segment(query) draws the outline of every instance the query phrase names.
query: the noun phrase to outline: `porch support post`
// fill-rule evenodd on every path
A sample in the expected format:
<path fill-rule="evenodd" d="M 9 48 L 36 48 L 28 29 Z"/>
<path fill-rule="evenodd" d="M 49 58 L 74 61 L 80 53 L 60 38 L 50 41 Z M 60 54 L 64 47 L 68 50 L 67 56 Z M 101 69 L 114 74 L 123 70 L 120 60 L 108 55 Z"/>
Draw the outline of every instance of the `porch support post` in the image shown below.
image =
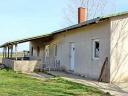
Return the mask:
<path fill-rule="evenodd" d="M 4 54 L 3 58 L 6 58 L 6 47 L 4 47 L 3 52 L 3 56 Z"/>
<path fill-rule="evenodd" d="M 8 60 L 9 58 L 9 45 L 8 47 Z"/>
<path fill-rule="evenodd" d="M 6 54 L 7 48 L 6 46 L 5 49 L 5 59 L 7 56 L 7 52 Z"/>
<path fill-rule="evenodd" d="M 4 47 L 4 58 L 6 58 L 6 47 Z"/>
<path fill-rule="evenodd" d="M 5 55 L 5 48 L 3 46 L 3 59 Z"/>
<path fill-rule="evenodd" d="M 13 44 L 11 47 L 11 57 L 12 59 L 13 51 Z"/>
<path fill-rule="evenodd" d="M 17 43 L 15 46 L 15 57 L 17 61 Z"/>

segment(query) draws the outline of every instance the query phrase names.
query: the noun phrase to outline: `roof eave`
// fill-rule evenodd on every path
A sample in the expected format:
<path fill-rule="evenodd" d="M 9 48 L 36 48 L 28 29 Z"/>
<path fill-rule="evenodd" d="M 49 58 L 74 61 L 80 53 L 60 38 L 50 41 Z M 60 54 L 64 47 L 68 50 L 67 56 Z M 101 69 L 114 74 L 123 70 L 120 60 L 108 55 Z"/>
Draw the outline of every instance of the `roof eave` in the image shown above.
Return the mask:
<path fill-rule="evenodd" d="M 33 40 L 42 38 L 47 37 L 53 36 L 53 35 L 57 34 L 71 30 L 83 27 L 83 26 L 87 26 L 93 24 L 99 23 L 100 21 L 110 19 L 108 18 L 98 18 L 100 17 L 96 18 L 91 20 L 89 20 L 80 24 L 75 24 L 77 25 L 70 26 L 66 28 L 55 31 L 53 33 L 45 35 L 39 36 L 28 38 L 23 39 L 10 42 L 8 42 L 0 46 L 0 48 L 5 47 L 11 45 L 15 45 L 21 43 L 28 42 Z"/>

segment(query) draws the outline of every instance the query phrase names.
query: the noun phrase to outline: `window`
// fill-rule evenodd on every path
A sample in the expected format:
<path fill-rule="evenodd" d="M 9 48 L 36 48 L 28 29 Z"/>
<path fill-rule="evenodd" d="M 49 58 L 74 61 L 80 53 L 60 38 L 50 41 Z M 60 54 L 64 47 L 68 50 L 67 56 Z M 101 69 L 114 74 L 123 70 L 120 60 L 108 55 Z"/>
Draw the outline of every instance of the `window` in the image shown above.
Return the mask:
<path fill-rule="evenodd" d="M 37 50 L 37 56 L 39 56 L 40 52 L 40 47 L 38 45 Z"/>
<path fill-rule="evenodd" d="M 99 51 L 100 44 L 98 39 L 94 40 L 93 41 L 93 59 L 99 59 L 100 49 Z"/>
<path fill-rule="evenodd" d="M 33 56 L 33 46 L 31 49 L 31 56 Z"/>

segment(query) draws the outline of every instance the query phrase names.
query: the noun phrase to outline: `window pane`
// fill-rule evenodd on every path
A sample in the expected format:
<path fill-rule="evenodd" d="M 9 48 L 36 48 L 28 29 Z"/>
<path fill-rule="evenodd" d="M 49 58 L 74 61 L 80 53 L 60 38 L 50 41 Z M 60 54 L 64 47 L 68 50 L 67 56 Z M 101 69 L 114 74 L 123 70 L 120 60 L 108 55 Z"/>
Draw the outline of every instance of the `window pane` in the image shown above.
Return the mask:
<path fill-rule="evenodd" d="M 95 53 L 94 54 L 97 59 L 99 56 L 99 42 L 97 41 L 95 41 Z"/>

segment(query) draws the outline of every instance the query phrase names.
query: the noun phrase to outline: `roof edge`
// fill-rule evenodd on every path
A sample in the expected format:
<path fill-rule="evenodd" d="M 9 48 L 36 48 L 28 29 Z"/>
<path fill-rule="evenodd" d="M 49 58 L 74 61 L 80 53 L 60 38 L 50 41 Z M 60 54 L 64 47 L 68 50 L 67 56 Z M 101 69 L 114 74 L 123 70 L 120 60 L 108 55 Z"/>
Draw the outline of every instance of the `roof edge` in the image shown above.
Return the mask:
<path fill-rule="evenodd" d="M 78 28 L 92 24 L 97 23 L 100 21 L 114 17 L 115 17 L 128 14 L 128 11 L 124 11 L 126 12 L 118 12 L 118 13 L 105 16 L 98 17 L 90 20 L 88 20 L 82 23 L 73 25 L 65 28 L 60 29 L 51 33 L 44 35 L 35 36 L 27 38 L 16 40 L 4 43 L 4 44 L 0 46 L 0 48 L 13 44 L 12 45 L 19 43 L 27 42 L 32 40 L 41 38 L 51 36 L 55 34 L 57 34 L 65 31 L 74 29 Z"/>

